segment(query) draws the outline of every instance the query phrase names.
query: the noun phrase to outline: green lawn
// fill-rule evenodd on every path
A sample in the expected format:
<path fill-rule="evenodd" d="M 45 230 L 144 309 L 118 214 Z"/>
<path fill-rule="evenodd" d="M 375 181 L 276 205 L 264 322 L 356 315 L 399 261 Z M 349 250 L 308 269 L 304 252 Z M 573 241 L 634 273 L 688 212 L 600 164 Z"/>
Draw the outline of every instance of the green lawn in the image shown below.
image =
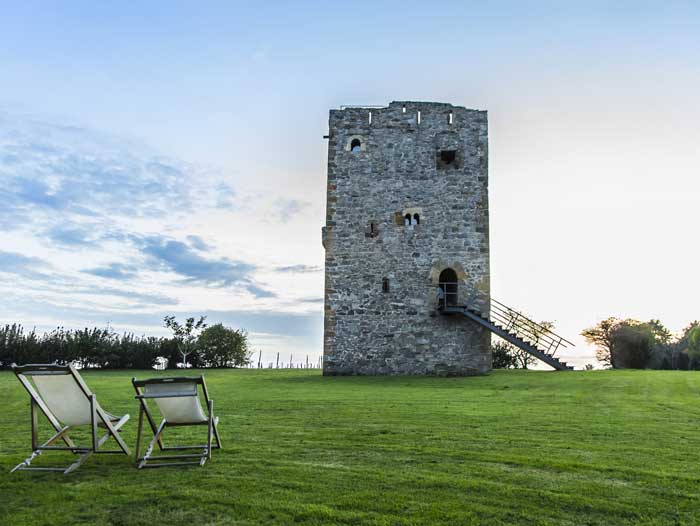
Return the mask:
<path fill-rule="evenodd" d="M 29 454 L 29 398 L 11 373 L 0 373 L 0 397 L 4 400 L 0 429 L 0 525 L 87 524 L 92 525 L 355 524 L 400 525 L 588 524 L 700 524 L 700 426 L 700 373 L 653 371 L 545 372 L 504 371 L 473 378 L 324 378 L 316 371 L 239 371 L 206 371 L 207 382 L 219 416 L 224 446 L 204 468 L 170 468 L 136 471 L 131 458 L 115 455 L 92 456 L 74 475 L 22 472 L 9 475 L 8 471 Z M 85 379 L 107 411 L 132 413 L 124 435 L 131 448 L 135 442 L 137 407 L 129 382 L 134 372 L 85 372 Z M 51 453 L 45 453 L 35 465 L 52 461 Z"/>

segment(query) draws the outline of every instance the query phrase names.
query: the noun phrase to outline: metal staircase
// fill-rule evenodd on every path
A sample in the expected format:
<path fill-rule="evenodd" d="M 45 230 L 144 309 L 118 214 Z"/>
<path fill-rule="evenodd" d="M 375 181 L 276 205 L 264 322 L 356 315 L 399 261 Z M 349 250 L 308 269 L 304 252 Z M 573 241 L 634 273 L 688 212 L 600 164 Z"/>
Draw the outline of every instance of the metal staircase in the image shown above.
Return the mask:
<path fill-rule="evenodd" d="M 521 313 L 493 299 L 490 302 L 490 315 L 486 315 L 476 308 L 469 306 L 460 306 L 451 302 L 451 293 L 447 291 L 439 309 L 440 313 L 445 315 L 456 314 L 461 314 L 491 331 L 498 336 L 549 365 L 557 370 L 573 370 L 573 367 L 555 357 L 555 353 L 561 348 L 574 347 L 573 343 L 558 335 L 548 328 L 528 318 Z M 447 286 L 442 290 L 449 290 Z"/>

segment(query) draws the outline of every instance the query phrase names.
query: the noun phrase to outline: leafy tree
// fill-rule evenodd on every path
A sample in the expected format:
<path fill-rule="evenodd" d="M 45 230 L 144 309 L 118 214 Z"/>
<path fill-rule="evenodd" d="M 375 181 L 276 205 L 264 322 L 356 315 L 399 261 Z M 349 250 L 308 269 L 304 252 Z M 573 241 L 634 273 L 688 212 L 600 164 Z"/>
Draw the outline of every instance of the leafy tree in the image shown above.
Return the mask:
<path fill-rule="evenodd" d="M 219 323 L 203 329 L 198 341 L 198 349 L 203 362 L 208 367 L 240 367 L 246 365 L 250 362 L 251 351 L 249 349 L 248 337 L 245 331 L 228 328 Z"/>
<path fill-rule="evenodd" d="M 499 368 L 528 369 L 528 366 L 536 363 L 537 359 L 525 351 L 508 342 L 499 339 L 492 347 L 493 368 Z"/>
<path fill-rule="evenodd" d="M 648 323 L 642 323 L 632 320 L 625 320 L 617 325 L 612 332 L 612 347 L 611 354 L 613 358 L 614 366 L 618 368 L 626 368 L 641 369 L 646 368 L 650 360 L 654 343 L 654 334 L 653 330 Z"/>
<path fill-rule="evenodd" d="M 206 328 L 205 317 L 201 316 L 196 322 L 194 317 L 187 318 L 184 324 L 179 323 L 174 316 L 166 316 L 164 319 L 164 326 L 168 328 L 173 332 L 174 338 L 177 342 L 178 349 L 182 357 L 183 366 L 187 369 L 187 356 L 195 351 L 197 338 L 200 332 Z"/>
<path fill-rule="evenodd" d="M 647 368 L 668 370 L 676 368 L 679 362 L 678 355 L 680 351 L 677 342 L 674 342 L 672 333 L 657 319 L 653 319 L 646 323 L 652 335 L 651 355 L 647 364 Z"/>
<path fill-rule="evenodd" d="M 673 337 L 672 333 L 657 319 L 652 319 L 646 324 L 649 328 L 653 337 L 653 345 L 667 345 L 672 341 Z"/>
<path fill-rule="evenodd" d="M 700 322 L 694 321 L 686 328 L 682 337 L 680 343 L 683 348 L 683 352 L 688 356 L 688 368 L 697 368 L 697 365 L 700 361 Z"/>
<path fill-rule="evenodd" d="M 612 354 L 613 340 L 613 330 L 621 321 L 614 317 L 610 317 L 601 321 L 594 327 L 585 329 L 581 334 L 589 344 L 596 346 L 596 358 L 605 365 L 615 367 Z"/>
<path fill-rule="evenodd" d="M 674 361 L 672 345 L 671 341 L 673 337 L 669 330 L 658 320 L 653 319 L 648 322 L 640 322 L 632 319 L 622 320 L 611 317 L 600 322 L 594 327 L 586 329 L 581 333 L 589 344 L 596 345 L 596 356 L 599 361 L 614 368 L 672 368 Z"/>
<path fill-rule="evenodd" d="M 491 345 L 492 357 L 492 367 L 495 369 L 511 369 L 518 368 L 518 361 L 514 355 L 513 350 L 516 348 L 511 344 L 501 340 Z"/>

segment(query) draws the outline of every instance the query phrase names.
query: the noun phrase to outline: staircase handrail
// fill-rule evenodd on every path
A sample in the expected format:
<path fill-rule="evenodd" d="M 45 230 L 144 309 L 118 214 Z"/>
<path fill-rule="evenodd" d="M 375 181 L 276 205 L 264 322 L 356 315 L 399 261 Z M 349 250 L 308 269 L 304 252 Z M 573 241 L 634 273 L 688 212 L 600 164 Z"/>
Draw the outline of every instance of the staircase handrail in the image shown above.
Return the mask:
<path fill-rule="evenodd" d="M 489 317 L 502 324 L 506 330 L 511 330 L 521 338 L 536 347 L 542 347 L 541 351 L 553 356 L 560 347 L 576 346 L 575 344 L 552 330 L 529 318 L 522 313 L 492 298 L 490 299 L 490 313 L 485 313 L 479 308 L 467 305 L 467 307 L 482 314 L 482 316 Z"/>

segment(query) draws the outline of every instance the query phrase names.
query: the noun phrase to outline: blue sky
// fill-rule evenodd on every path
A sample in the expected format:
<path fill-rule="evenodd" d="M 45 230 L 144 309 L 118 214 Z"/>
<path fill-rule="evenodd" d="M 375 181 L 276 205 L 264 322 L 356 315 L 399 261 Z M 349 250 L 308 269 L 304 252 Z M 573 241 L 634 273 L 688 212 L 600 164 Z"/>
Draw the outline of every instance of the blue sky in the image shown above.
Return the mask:
<path fill-rule="evenodd" d="M 321 349 L 323 261 L 320 233 L 324 213 L 326 112 L 342 104 L 384 104 L 394 100 L 437 100 L 490 111 L 492 286 L 494 297 L 551 321 L 569 338 L 606 315 L 662 318 L 675 332 L 699 315 L 695 305 L 700 289 L 696 278 L 700 151 L 700 5 L 690 2 L 470 2 L 164 3 L 24 2 L 5 5 L 0 20 L 0 277 L 0 321 L 40 326 L 97 324 L 159 335 L 163 315 L 208 313 L 209 319 L 247 328 L 269 360 L 277 352 L 316 356 Z M 579 346 L 580 364 L 590 360 L 591 350 Z"/>

